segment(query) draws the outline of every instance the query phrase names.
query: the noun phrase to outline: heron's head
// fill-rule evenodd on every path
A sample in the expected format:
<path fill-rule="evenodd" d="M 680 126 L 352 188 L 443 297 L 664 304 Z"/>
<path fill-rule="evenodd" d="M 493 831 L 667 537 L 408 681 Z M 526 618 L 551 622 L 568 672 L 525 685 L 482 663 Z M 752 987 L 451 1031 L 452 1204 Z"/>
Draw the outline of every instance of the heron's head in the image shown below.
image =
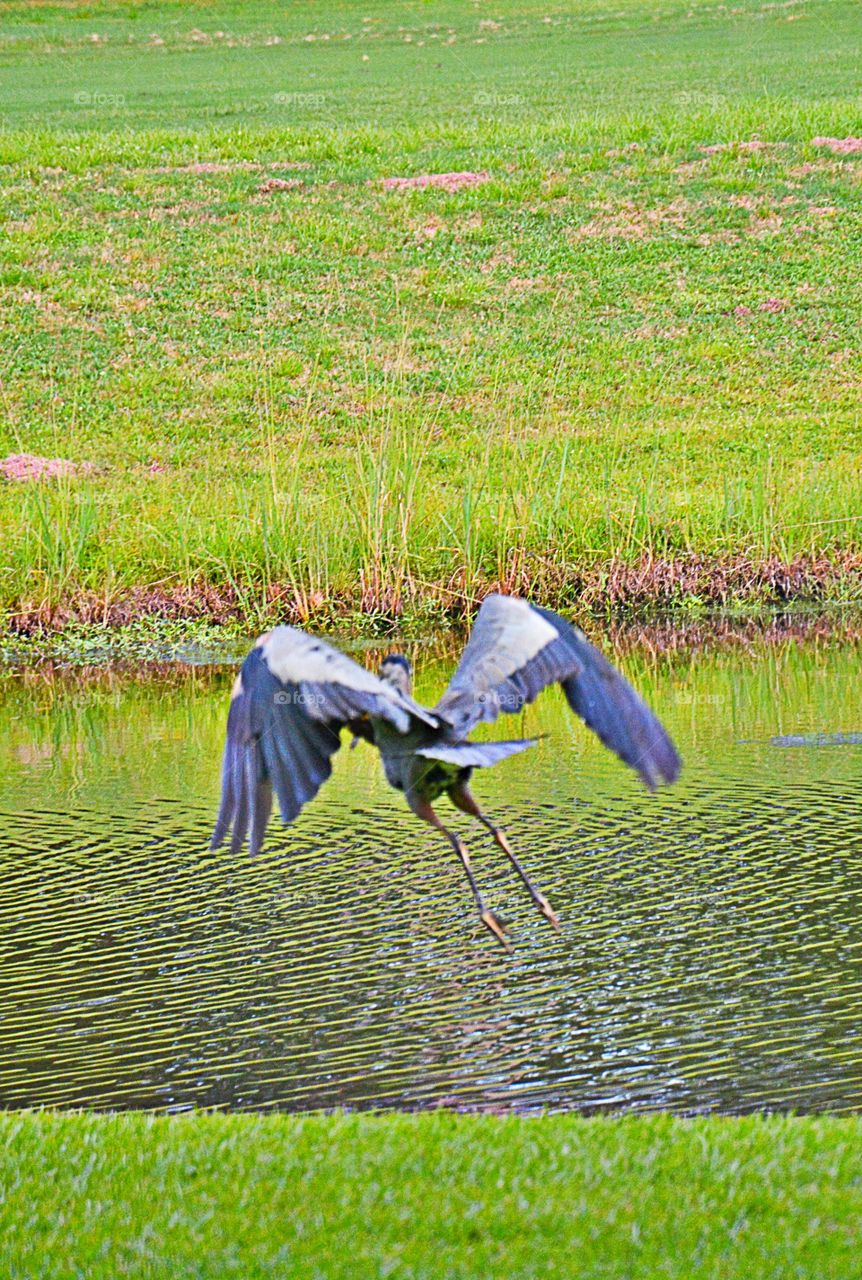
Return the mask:
<path fill-rule="evenodd" d="M 410 696 L 412 691 L 412 668 L 410 663 L 404 655 L 397 653 L 386 655 L 379 668 L 378 675 L 385 682 L 393 686 L 403 694 Z"/>

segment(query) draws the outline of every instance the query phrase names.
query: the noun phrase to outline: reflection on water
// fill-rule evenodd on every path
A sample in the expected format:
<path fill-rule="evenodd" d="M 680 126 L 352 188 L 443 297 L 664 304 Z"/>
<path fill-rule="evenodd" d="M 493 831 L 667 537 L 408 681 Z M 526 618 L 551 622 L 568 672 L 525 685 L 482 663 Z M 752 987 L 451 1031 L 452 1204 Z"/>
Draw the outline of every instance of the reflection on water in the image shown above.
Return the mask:
<path fill-rule="evenodd" d="M 679 785 L 653 798 L 573 720 L 557 693 L 545 696 L 514 729 L 549 733 L 540 747 L 478 776 L 475 788 L 564 919 L 559 938 L 540 918 L 486 834 L 464 826 L 487 898 L 511 923 L 517 951 L 509 959 L 475 919 L 464 875 L 445 845 L 415 821 L 383 783 L 375 755 L 366 747 L 340 753 L 333 780 L 291 830 L 275 827 L 258 861 L 205 852 L 214 810 L 230 668 L 159 668 L 146 682 L 121 672 L 10 670 L 0 676 L 0 949 L 0 1104 L 176 1108 L 194 1105 L 288 1108 L 445 1105 L 482 1108 L 849 1109 L 862 1100 L 862 801 L 860 793 L 862 706 L 856 648 L 788 645 L 729 653 L 625 658 L 626 669 L 666 719 L 683 752 L 687 768 Z M 428 663 L 418 693 L 430 700 L 443 688 L 445 667 Z M 828 750 L 811 749 L 821 734 L 841 735 Z"/>

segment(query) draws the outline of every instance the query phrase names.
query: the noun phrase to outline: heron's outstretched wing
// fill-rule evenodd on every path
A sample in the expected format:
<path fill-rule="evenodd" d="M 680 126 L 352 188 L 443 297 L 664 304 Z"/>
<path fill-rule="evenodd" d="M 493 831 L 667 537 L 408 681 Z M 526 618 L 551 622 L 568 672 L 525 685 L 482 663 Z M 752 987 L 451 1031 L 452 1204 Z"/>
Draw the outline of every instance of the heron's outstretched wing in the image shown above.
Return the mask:
<path fill-rule="evenodd" d="M 366 717 L 384 719 L 404 733 L 418 720 L 436 727 L 437 719 L 397 690 L 326 643 L 291 627 L 279 627 L 262 637 L 244 663 L 235 685 L 229 714 L 222 772 L 222 799 L 210 847 L 218 848 L 232 826 L 231 852 L 239 851 L 248 833 L 250 853 L 259 851 L 270 815 L 274 790 L 284 823 L 294 821 L 304 804 L 312 799 L 331 772 L 331 758 L 340 746 L 340 730 L 345 726 L 366 737 Z"/>
<path fill-rule="evenodd" d="M 623 761 L 636 770 L 649 788 L 675 780 L 680 770 L 680 759 L 665 729 L 631 686 L 580 631 L 555 614 L 517 598 L 491 595 L 483 602 L 464 653 L 449 685 L 434 712 L 464 736 L 479 722 L 495 720 L 501 712 L 517 712 L 551 683 L 560 683 L 571 707 Z"/>

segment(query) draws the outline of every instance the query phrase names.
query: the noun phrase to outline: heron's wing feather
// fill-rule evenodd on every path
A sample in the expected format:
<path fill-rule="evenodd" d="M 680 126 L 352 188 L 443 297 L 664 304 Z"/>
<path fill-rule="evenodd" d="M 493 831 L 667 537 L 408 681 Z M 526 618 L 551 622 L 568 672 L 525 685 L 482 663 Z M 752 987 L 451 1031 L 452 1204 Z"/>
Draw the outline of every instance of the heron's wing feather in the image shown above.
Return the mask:
<path fill-rule="evenodd" d="M 548 685 L 579 673 L 583 666 L 583 659 L 555 622 L 524 600 L 490 594 L 482 604 L 463 655 L 446 691 L 435 709 L 436 714 L 464 734 L 482 721 L 494 721 L 501 712 L 518 712 Z"/>
<path fill-rule="evenodd" d="M 453 745 L 443 745 L 417 749 L 416 754 L 428 758 L 465 767 L 485 767 L 493 765 L 513 755 L 524 751 L 535 744 L 538 738 L 480 743 L 465 743 Z"/>
<path fill-rule="evenodd" d="M 275 792 L 283 821 L 291 823 L 331 773 L 331 758 L 340 746 L 340 729 L 368 717 L 386 720 L 401 732 L 407 732 L 417 719 L 436 726 L 436 718 L 334 648 L 293 628 L 282 627 L 263 637 L 248 656 L 235 686 L 229 715 L 222 773 L 222 799 L 210 847 L 219 847 L 232 827 L 231 851 L 239 851 L 248 834 L 250 852 L 257 853 L 263 840 Z"/>
<path fill-rule="evenodd" d="M 562 681 L 562 687 L 570 706 L 598 736 L 603 743 L 638 773 L 646 786 L 652 791 L 661 783 L 671 783 L 678 777 L 681 769 L 681 760 L 669 735 L 659 720 L 635 690 L 601 653 L 582 638 L 581 643 L 589 649 L 581 674 Z"/>
<path fill-rule="evenodd" d="M 366 715 L 387 719 L 401 732 L 407 732 L 415 719 L 435 728 L 438 722 L 433 714 L 325 641 L 294 628 L 282 626 L 268 633 L 257 643 L 268 668 L 285 686 L 297 686 L 301 688 L 309 715 L 318 720 L 329 720 L 335 717 L 343 724 Z"/>
<path fill-rule="evenodd" d="M 434 712 L 463 735 L 481 721 L 494 721 L 501 712 L 518 712 L 552 682 L 561 684 L 569 704 L 608 747 L 639 773 L 648 788 L 676 779 L 680 768 L 679 757 L 663 726 L 625 679 L 578 630 L 557 615 L 516 598 L 492 595 L 483 602 L 459 666 Z"/>
<path fill-rule="evenodd" d="M 272 805 L 272 787 L 266 776 L 257 742 L 251 731 L 252 701 L 240 690 L 238 680 L 229 713 L 227 737 L 223 759 L 221 802 L 210 847 L 219 847 L 232 827 L 231 849 L 235 853 L 240 847 L 251 829 L 250 844 L 258 848 L 266 827 Z"/>

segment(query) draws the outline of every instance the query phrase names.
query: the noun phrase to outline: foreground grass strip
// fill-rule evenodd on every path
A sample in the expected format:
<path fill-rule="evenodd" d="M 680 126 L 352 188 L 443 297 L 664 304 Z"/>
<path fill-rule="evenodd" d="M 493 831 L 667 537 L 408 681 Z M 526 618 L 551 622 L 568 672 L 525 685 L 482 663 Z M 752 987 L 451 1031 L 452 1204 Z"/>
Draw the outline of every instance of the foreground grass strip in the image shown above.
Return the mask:
<path fill-rule="evenodd" d="M 862 1124 L 853 1118 L 602 1118 L 552 1117 L 528 1119 L 443 1114 L 371 1116 L 199 1116 L 180 1117 L 7 1114 L 0 1123 L 1 1269 L 9 1277 L 255 1277 L 488 1277 L 492 1276 L 691 1277 L 847 1277 L 857 1275 L 862 1218 Z"/>

